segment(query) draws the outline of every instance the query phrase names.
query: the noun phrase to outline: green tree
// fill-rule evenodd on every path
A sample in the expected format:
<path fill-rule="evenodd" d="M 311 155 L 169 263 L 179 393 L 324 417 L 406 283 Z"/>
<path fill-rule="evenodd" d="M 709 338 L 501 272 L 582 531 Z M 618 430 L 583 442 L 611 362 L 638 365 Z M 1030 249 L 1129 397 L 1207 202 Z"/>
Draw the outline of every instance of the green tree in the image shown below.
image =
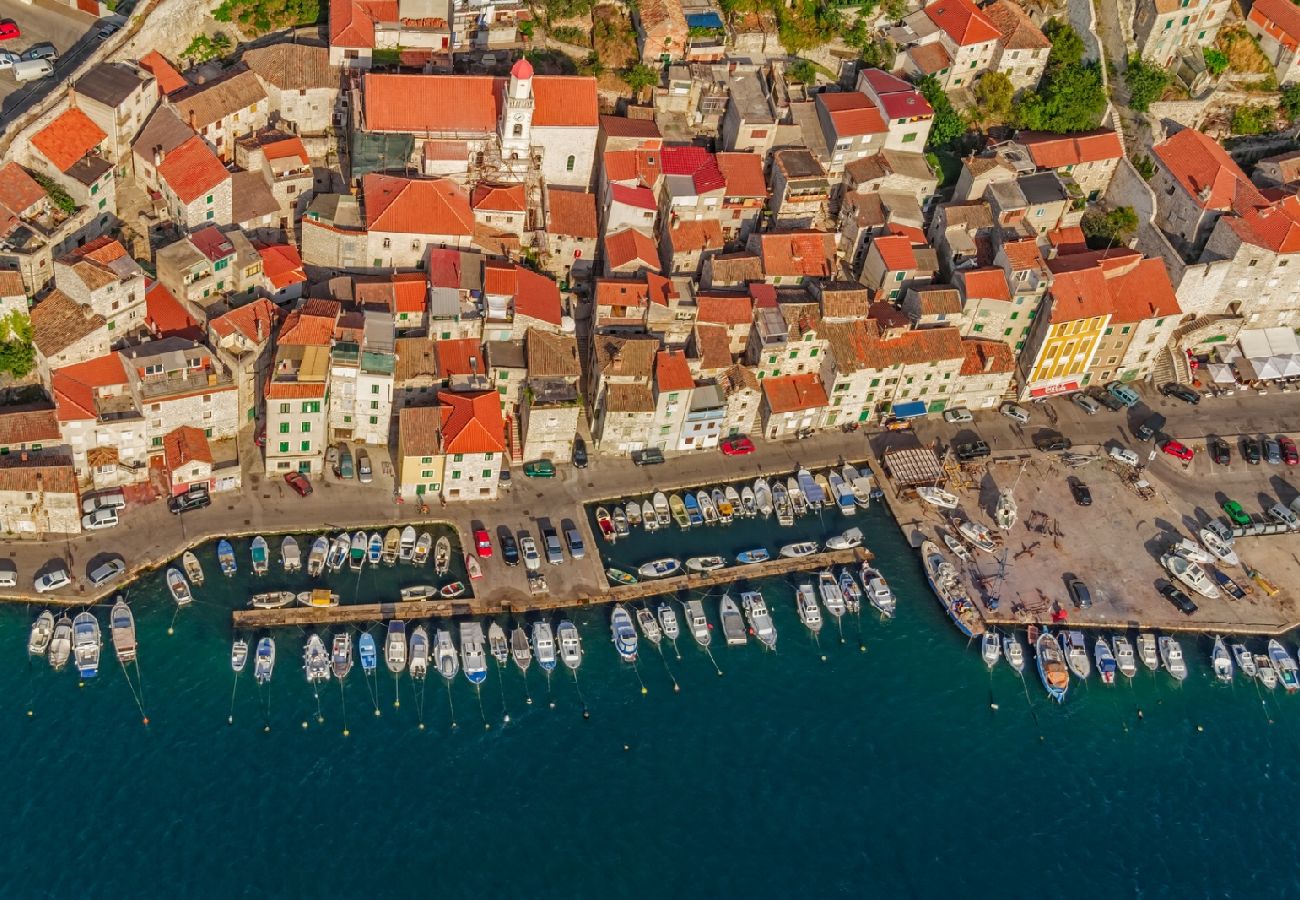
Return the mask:
<path fill-rule="evenodd" d="M 956 146 L 967 131 L 967 124 L 960 114 L 953 108 L 947 94 L 934 76 L 925 76 L 916 85 L 932 108 L 934 112 L 926 148 L 935 150 L 950 149 Z"/>
<path fill-rule="evenodd" d="M 640 95 L 644 90 L 659 84 L 659 71 L 643 63 L 638 63 L 627 70 L 623 75 L 624 79 L 636 95 Z"/>
<path fill-rule="evenodd" d="M 1053 46 L 1049 54 L 1048 66 L 1075 66 L 1081 64 L 1085 50 L 1082 39 L 1069 23 L 1060 19 L 1053 18 L 1044 24 L 1043 31 Z"/>
<path fill-rule="evenodd" d="M 34 348 L 32 342 L 32 331 L 29 318 L 24 312 L 14 311 L 0 321 L 0 371 L 7 372 L 17 378 L 22 378 L 34 369 Z"/>
<path fill-rule="evenodd" d="M 1107 100 L 1099 68 L 1094 64 L 1062 66 L 1050 69 L 1037 91 L 1027 92 L 1015 103 L 1012 119 L 1020 128 L 1058 132 L 1071 132 L 1089 130 L 1097 127 L 1106 109 Z"/>
<path fill-rule="evenodd" d="M 1216 77 L 1220 75 L 1227 69 L 1229 62 L 1227 55 L 1218 49 L 1208 48 L 1203 51 L 1203 57 L 1207 69 L 1212 75 Z"/>
<path fill-rule="evenodd" d="M 1001 123 L 1007 121 L 1011 114 L 1014 95 L 1014 86 L 1006 74 L 999 71 L 989 71 L 980 77 L 973 88 L 978 107 L 979 120 L 986 123 Z"/>
<path fill-rule="evenodd" d="M 1126 244 L 1136 232 L 1138 227 L 1138 218 L 1132 207 L 1124 206 L 1104 212 L 1095 208 L 1089 210 L 1082 218 L 1080 226 L 1091 247 L 1099 249 Z"/>
<path fill-rule="evenodd" d="M 182 58 L 189 59 L 195 63 L 203 63 L 224 56 L 230 52 L 232 48 L 231 39 L 223 33 L 218 33 L 210 37 L 204 34 L 197 35 L 181 53 Z"/>
<path fill-rule="evenodd" d="M 1132 163 L 1140 176 L 1146 181 L 1150 181 L 1154 176 L 1156 172 L 1156 168 L 1154 163 L 1150 156 L 1143 154 L 1132 159 Z"/>
<path fill-rule="evenodd" d="M 530 18 L 519 23 L 518 27 L 518 31 L 525 41 L 532 39 L 535 31 L 535 21 Z"/>
<path fill-rule="evenodd" d="M 1281 108 L 1290 122 L 1300 117 L 1300 84 L 1291 84 L 1281 90 Z"/>
<path fill-rule="evenodd" d="M 213 16 L 217 21 L 238 24 L 244 33 L 253 36 L 271 31 L 313 24 L 322 18 L 321 0 L 224 0 L 213 12 Z"/>
<path fill-rule="evenodd" d="M 1170 76 L 1168 71 L 1135 56 L 1130 59 L 1124 77 L 1130 93 L 1130 107 L 1140 112 L 1148 112 L 1151 103 L 1159 99 L 1168 85 Z"/>
<path fill-rule="evenodd" d="M 63 187 L 44 174 L 37 172 L 33 172 L 32 177 L 39 184 L 55 207 L 67 215 L 70 215 L 76 211 L 77 207 L 75 200 L 71 197 Z"/>
<path fill-rule="evenodd" d="M 788 66 L 787 73 L 790 79 L 795 82 L 806 85 L 815 83 L 817 75 L 817 71 L 815 65 L 810 61 L 806 59 L 798 59 Z"/>

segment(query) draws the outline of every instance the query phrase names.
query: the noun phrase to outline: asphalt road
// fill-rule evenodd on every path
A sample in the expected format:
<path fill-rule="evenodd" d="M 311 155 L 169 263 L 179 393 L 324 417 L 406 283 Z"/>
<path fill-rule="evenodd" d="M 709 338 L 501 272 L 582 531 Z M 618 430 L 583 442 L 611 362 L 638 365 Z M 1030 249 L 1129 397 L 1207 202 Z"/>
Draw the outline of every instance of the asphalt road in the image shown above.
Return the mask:
<path fill-rule="evenodd" d="M 38 81 L 18 83 L 11 71 L 0 72 L 0 131 L 5 128 L 33 105 L 53 91 L 99 44 L 94 32 L 97 21 L 94 17 L 67 6 L 35 0 L 29 5 L 21 0 L 0 0 L 0 19 L 11 19 L 17 23 L 22 33 L 18 39 L 0 42 L 0 49 L 18 54 L 36 44 L 51 43 L 59 53 L 54 74 Z"/>

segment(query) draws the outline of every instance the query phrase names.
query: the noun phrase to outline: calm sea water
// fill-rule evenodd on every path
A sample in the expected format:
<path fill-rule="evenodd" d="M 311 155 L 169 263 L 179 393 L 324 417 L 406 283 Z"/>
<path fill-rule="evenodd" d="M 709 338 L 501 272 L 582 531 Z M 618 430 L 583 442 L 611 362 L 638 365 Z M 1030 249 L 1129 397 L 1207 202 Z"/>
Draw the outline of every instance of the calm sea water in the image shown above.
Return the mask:
<path fill-rule="evenodd" d="M 0 805 L 0 858 L 8 896 L 359 896 L 684 897 L 883 896 L 1280 896 L 1296 894 L 1300 697 L 1262 696 L 1253 684 L 1215 685 L 1207 672 L 1208 642 L 1183 641 L 1194 668 L 1183 687 L 1144 671 L 1132 684 L 1074 686 L 1064 707 L 1049 704 L 1032 670 L 1025 683 L 1004 665 L 991 675 L 943 616 L 897 530 L 876 508 L 857 518 L 900 600 L 894 622 L 846 620 L 844 644 L 829 622 L 816 646 L 797 621 L 786 582 L 764 583 L 780 632 L 777 654 L 714 643 L 715 664 L 687 637 L 661 656 L 648 648 L 635 669 L 616 660 L 602 609 L 574 610 L 588 652 L 579 676 L 492 670 L 480 698 L 462 676 L 449 690 L 433 675 L 421 699 L 404 677 L 396 710 L 391 675 L 368 687 L 360 671 L 313 694 L 300 672 L 301 632 L 280 630 L 276 678 L 261 695 L 246 670 L 232 699 L 229 610 L 251 593 L 246 542 L 238 546 L 241 575 L 223 581 L 210 548 L 202 557 L 209 577 L 194 606 L 177 615 L 159 576 L 134 586 L 146 728 L 125 675 L 106 646 L 102 676 L 81 688 L 74 673 L 26 662 L 27 610 L 0 610 L 0 711 L 9 745 Z M 626 541 L 613 557 L 628 566 L 665 554 L 775 547 L 800 534 L 749 523 L 685 537 L 675 532 Z M 420 574 L 402 567 L 336 579 L 344 600 L 388 596 Z M 269 575 L 257 589 L 279 587 L 286 579 Z"/>

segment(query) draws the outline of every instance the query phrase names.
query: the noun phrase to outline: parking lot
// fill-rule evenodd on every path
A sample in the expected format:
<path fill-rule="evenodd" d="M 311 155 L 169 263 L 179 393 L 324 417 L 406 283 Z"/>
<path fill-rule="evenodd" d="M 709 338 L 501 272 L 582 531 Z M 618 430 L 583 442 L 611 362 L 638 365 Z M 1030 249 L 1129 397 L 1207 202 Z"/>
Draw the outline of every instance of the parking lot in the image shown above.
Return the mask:
<path fill-rule="evenodd" d="M 35 45 L 51 43 L 59 53 L 54 75 L 37 81 L 19 84 L 10 70 L 0 72 L 0 110 L 4 121 L 10 121 L 51 90 L 99 44 L 92 27 L 97 21 L 95 17 L 67 6 L 44 0 L 34 0 L 30 5 L 19 0 L 0 0 L 0 20 L 13 20 L 22 32 L 20 37 L 0 42 L 0 51 L 19 54 Z"/>

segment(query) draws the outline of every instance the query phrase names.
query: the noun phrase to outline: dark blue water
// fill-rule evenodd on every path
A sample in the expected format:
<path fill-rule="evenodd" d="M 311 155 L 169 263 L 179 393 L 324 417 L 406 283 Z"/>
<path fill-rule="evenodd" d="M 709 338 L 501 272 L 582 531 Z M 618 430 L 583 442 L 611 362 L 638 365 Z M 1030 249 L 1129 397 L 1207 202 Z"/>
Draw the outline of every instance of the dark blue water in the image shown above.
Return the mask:
<path fill-rule="evenodd" d="M 1074 686 L 1064 707 L 1050 705 L 1032 673 L 1026 684 L 1004 665 L 992 674 L 943 617 L 902 539 L 880 510 L 856 518 L 900 598 L 895 621 L 847 620 L 843 645 L 829 621 L 816 646 L 795 616 L 787 583 L 763 584 L 780 630 L 779 653 L 713 644 L 722 675 L 688 637 L 661 657 L 647 647 L 636 669 L 616 660 L 602 609 L 574 611 L 588 652 L 579 677 L 493 669 L 479 699 L 462 676 L 448 691 L 434 675 L 421 698 L 403 677 L 399 709 L 386 672 L 376 685 L 380 718 L 358 667 L 343 690 L 330 682 L 316 699 L 300 671 L 301 632 L 280 629 L 276 679 L 260 697 L 246 670 L 231 707 L 229 611 L 252 591 L 247 573 L 222 581 L 210 549 L 203 557 L 209 582 L 178 616 L 158 576 L 130 588 L 140 633 L 145 726 L 123 673 L 106 646 L 103 676 L 81 689 L 74 674 L 26 662 L 27 611 L 0 613 L 0 714 L 9 724 L 5 789 L 0 792 L 0 857 L 8 896 L 509 896 L 533 897 L 1038 896 L 1287 896 L 1300 890 L 1295 872 L 1300 699 L 1212 683 L 1205 664 L 1209 643 L 1183 639 L 1193 670 L 1184 686 L 1144 671 L 1132 684 Z M 800 535 L 748 523 L 685 538 L 676 532 L 621 543 L 613 558 L 630 565 L 661 555 L 779 545 Z M 344 600 L 381 598 L 431 576 L 400 568 L 337 578 Z M 284 579 L 268 576 L 256 589 L 277 588 Z M 246 571 L 247 542 L 236 546 Z"/>

